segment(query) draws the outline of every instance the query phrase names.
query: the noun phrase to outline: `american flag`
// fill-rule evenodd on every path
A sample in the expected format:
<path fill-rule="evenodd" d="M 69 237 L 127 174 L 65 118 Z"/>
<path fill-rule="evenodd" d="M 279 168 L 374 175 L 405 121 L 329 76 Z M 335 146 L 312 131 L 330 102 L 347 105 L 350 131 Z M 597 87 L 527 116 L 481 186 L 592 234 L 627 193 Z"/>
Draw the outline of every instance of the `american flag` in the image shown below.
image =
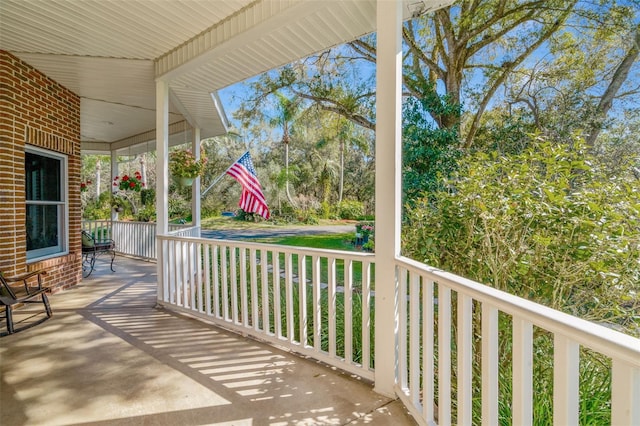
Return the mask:
<path fill-rule="evenodd" d="M 257 174 L 252 162 L 249 151 L 248 151 L 228 169 L 226 173 L 234 178 L 241 184 L 243 189 L 239 203 L 240 208 L 249 213 L 257 213 L 266 219 L 269 219 L 270 213 L 260 184 L 257 178 Z"/>

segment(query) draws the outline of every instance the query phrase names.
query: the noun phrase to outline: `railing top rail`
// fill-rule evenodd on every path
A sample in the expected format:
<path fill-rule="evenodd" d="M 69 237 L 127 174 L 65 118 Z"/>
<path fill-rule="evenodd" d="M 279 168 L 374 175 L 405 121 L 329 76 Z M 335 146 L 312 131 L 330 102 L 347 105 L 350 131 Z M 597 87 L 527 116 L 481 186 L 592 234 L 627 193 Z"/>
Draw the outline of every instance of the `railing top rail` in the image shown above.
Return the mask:
<path fill-rule="evenodd" d="M 556 310 L 528 300 L 459 276 L 421 263 L 405 257 L 399 257 L 397 260 L 400 265 L 410 271 L 430 277 L 433 281 L 442 283 L 454 290 L 468 295 L 481 302 L 485 302 L 508 314 L 528 320 L 533 324 L 546 330 L 566 336 L 584 346 L 595 350 L 615 359 L 622 360 L 636 367 L 640 367 L 640 339 L 603 326 Z"/>
<path fill-rule="evenodd" d="M 184 232 L 192 230 L 196 230 L 200 228 L 199 226 L 185 225 L 178 225 L 172 224 L 171 227 L 174 228 L 167 233 L 167 236 L 178 236 L 178 234 L 184 233 Z"/>
<path fill-rule="evenodd" d="M 375 256 L 373 253 L 365 253 L 336 250 L 300 247 L 263 243 L 244 241 L 205 238 L 189 237 L 181 237 L 168 234 L 166 235 L 158 235 L 157 238 L 161 240 L 191 241 L 191 242 L 219 244 L 236 248 L 245 248 L 261 250 L 263 249 L 277 251 L 281 253 L 312 255 L 319 255 L 329 257 L 341 258 L 347 260 L 364 261 L 366 260 L 372 262 Z"/>

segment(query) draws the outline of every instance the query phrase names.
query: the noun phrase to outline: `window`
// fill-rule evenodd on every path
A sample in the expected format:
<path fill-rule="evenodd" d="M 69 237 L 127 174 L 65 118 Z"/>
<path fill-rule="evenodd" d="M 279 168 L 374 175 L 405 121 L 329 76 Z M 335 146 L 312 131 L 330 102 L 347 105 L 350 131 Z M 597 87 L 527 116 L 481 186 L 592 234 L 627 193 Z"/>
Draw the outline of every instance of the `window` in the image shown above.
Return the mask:
<path fill-rule="evenodd" d="M 27 259 L 30 261 L 63 253 L 67 250 L 67 227 L 66 178 L 67 160 L 66 156 L 28 147 L 25 151 L 25 179 L 26 213 Z"/>

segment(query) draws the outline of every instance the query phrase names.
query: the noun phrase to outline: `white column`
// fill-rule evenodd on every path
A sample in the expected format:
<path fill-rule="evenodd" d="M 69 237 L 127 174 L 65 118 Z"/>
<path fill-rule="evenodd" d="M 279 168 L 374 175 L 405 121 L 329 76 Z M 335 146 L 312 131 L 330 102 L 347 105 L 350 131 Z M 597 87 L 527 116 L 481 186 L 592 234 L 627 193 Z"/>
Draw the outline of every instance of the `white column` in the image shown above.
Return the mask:
<path fill-rule="evenodd" d="M 192 225 L 197 227 L 201 227 L 201 178 L 197 177 L 194 182 L 192 186 L 192 203 L 191 207 L 192 213 Z M 200 128 L 193 128 L 192 150 L 197 160 L 199 160 L 201 156 L 200 153 Z"/>
<path fill-rule="evenodd" d="M 401 188 L 402 84 L 402 47 L 401 40 L 402 18 L 402 0 L 377 0 L 377 65 L 376 134 L 376 177 L 375 181 L 376 219 L 375 227 L 376 247 L 375 259 L 376 265 L 375 313 L 375 392 L 392 397 L 394 393 L 397 345 L 395 330 L 398 318 L 396 290 L 397 284 L 395 261 L 400 252 Z"/>
<path fill-rule="evenodd" d="M 156 82 L 156 150 L 157 154 L 156 171 L 156 198 L 157 220 L 157 234 L 160 235 L 168 233 L 168 135 L 168 98 L 169 90 L 167 82 L 160 80 Z"/>
<path fill-rule="evenodd" d="M 109 190 L 112 195 L 114 191 L 113 182 L 114 178 L 119 175 L 119 167 L 117 159 L 117 151 L 111 151 L 111 158 L 110 162 L 111 166 L 111 182 L 109 182 Z M 115 209 L 111 208 L 111 221 L 118 221 L 118 214 Z"/>
<path fill-rule="evenodd" d="M 156 150 L 157 154 L 156 171 L 156 206 L 157 216 L 156 223 L 156 231 L 157 235 L 164 235 L 168 233 L 168 142 L 169 133 L 168 124 L 169 87 L 166 81 L 158 80 L 156 83 Z M 167 268 L 164 260 L 168 257 L 164 251 L 165 246 L 160 240 L 156 239 L 157 271 L 157 299 L 161 304 L 165 299 L 165 287 Z"/>

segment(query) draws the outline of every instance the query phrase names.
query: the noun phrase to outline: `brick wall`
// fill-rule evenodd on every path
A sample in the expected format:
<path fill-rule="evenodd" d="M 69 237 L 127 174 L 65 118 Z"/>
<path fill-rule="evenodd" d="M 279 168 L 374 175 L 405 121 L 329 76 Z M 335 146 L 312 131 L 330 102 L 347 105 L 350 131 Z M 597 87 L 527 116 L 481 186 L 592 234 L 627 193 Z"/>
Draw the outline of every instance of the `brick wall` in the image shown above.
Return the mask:
<path fill-rule="evenodd" d="M 75 285 L 81 281 L 81 241 L 80 237 L 81 221 L 80 180 L 80 98 L 64 87 L 8 52 L 0 51 L 0 270 L 9 275 L 43 268 L 48 272 L 44 283 L 55 291 Z M 60 153 L 66 154 L 68 159 L 68 195 L 69 215 L 68 220 L 69 254 L 27 264 L 26 257 L 25 198 L 25 144 Z"/>

